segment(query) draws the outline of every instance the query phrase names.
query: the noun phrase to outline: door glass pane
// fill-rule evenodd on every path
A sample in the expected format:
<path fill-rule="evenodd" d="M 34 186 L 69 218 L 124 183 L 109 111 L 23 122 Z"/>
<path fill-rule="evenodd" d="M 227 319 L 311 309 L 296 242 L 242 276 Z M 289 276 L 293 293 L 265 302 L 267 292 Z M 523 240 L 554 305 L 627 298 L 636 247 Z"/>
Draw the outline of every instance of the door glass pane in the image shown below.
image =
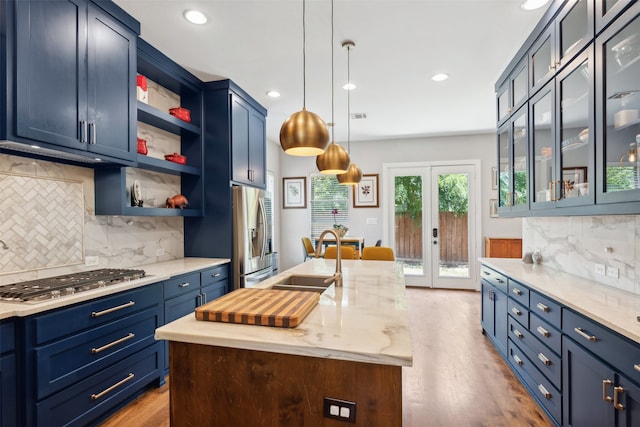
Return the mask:
<path fill-rule="evenodd" d="M 560 51 L 563 58 L 568 52 L 573 50 L 588 34 L 588 23 L 587 0 L 580 0 L 571 10 L 560 23 L 560 30 L 561 34 L 560 39 L 561 47 Z"/>
<path fill-rule="evenodd" d="M 404 275 L 424 275 L 422 238 L 423 220 L 422 208 L 423 204 L 423 181 L 421 176 L 396 176 L 394 185 L 395 203 L 395 258 L 404 262 Z"/>
<path fill-rule="evenodd" d="M 527 67 L 523 67 L 516 76 L 513 80 L 512 86 L 513 98 L 513 106 L 517 105 L 524 100 L 527 94 Z"/>
<path fill-rule="evenodd" d="M 532 105 L 533 119 L 533 150 L 534 154 L 533 165 L 533 199 L 534 202 L 543 202 L 551 200 L 550 184 L 554 180 L 553 175 L 553 147 L 552 124 L 552 99 L 551 92 L 548 93 Z"/>
<path fill-rule="evenodd" d="M 438 243 L 440 247 L 438 277 L 469 277 L 469 241 L 468 234 L 469 178 L 467 174 L 439 174 L 438 179 L 438 210 L 439 216 Z"/>
<path fill-rule="evenodd" d="M 609 12 L 616 4 L 620 0 L 604 0 L 603 3 L 604 3 L 604 7 L 603 14 L 605 14 Z"/>
<path fill-rule="evenodd" d="M 506 126 L 498 135 L 498 142 L 499 172 L 498 181 L 499 207 L 505 207 L 510 206 L 509 198 L 508 198 L 510 191 L 510 176 L 511 178 L 509 155 L 510 155 L 509 130 Z"/>
<path fill-rule="evenodd" d="M 523 205 L 527 204 L 528 187 L 527 170 L 528 148 L 527 116 L 525 110 L 513 121 L 513 201 L 513 205 Z"/>
<path fill-rule="evenodd" d="M 587 60 L 585 61 L 565 78 L 560 83 L 561 110 L 560 115 L 560 129 L 561 151 L 560 155 L 561 167 L 561 186 L 562 198 L 586 197 L 589 193 L 589 185 L 587 178 L 590 150 L 590 139 L 589 123 L 590 113 L 589 104 L 590 82 Z"/>
<path fill-rule="evenodd" d="M 640 113 L 640 60 L 640 18 L 636 18 L 627 27 L 606 43 L 604 47 L 605 65 L 605 113 L 606 117 L 605 138 L 605 155 L 606 163 L 605 192 L 611 192 L 640 189 L 638 177 L 639 173 L 638 143 L 640 143 Z"/>
<path fill-rule="evenodd" d="M 552 65 L 551 46 L 551 38 L 548 36 L 539 48 L 533 53 L 532 58 L 533 67 L 532 74 L 532 80 L 533 86 L 535 86 L 542 82 L 549 72 Z"/>

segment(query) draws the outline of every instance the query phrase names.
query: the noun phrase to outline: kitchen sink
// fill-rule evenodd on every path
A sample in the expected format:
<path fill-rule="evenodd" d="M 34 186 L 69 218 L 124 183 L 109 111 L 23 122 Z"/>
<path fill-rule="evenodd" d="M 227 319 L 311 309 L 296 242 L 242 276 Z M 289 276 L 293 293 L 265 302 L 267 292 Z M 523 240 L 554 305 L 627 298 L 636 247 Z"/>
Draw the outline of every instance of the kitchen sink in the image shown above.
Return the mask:
<path fill-rule="evenodd" d="M 327 283 L 323 282 L 327 279 L 331 279 L 333 276 L 323 276 L 301 275 L 292 275 L 274 285 L 271 289 L 278 290 L 285 290 L 308 291 L 322 293 L 335 282 L 332 280 Z"/>

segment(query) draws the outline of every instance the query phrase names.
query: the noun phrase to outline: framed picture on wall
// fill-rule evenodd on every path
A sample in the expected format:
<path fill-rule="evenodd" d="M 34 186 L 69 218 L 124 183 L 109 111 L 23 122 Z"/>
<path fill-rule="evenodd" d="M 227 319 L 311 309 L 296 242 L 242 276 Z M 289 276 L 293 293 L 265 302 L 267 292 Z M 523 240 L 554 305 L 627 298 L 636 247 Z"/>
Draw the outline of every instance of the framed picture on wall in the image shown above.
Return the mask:
<path fill-rule="evenodd" d="M 496 199 L 490 199 L 490 216 L 491 218 L 495 218 L 498 217 L 498 200 Z"/>
<path fill-rule="evenodd" d="M 283 208 L 306 208 L 306 177 L 287 177 L 283 179 Z"/>
<path fill-rule="evenodd" d="M 353 208 L 369 208 L 373 207 L 375 208 L 379 207 L 378 196 L 378 174 L 364 174 L 360 183 L 353 187 Z"/>

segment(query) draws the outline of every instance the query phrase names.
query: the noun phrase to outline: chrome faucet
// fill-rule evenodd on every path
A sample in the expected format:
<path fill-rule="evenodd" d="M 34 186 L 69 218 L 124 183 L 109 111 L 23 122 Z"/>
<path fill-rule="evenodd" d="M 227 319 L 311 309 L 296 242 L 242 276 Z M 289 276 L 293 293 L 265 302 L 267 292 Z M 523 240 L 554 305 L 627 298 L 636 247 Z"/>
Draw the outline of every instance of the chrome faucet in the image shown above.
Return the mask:
<path fill-rule="evenodd" d="M 3 250 L 8 250 L 9 248 L 9 247 L 6 243 L 5 241 L 0 239 L 0 244 Z"/>
<path fill-rule="evenodd" d="M 341 254 L 341 239 L 337 232 L 331 229 L 327 229 L 322 232 L 319 238 L 315 252 L 315 257 L 319 258 L 324 239 L 327 234 L 333 234 L 336 239 L 337 250 L 336 259 L 336 270 L 333 276 L 325 280 L 324 283 L 329 283 L 334 280 L 336 287 L 341 287 L 343 283 L 342 282 Z"/>

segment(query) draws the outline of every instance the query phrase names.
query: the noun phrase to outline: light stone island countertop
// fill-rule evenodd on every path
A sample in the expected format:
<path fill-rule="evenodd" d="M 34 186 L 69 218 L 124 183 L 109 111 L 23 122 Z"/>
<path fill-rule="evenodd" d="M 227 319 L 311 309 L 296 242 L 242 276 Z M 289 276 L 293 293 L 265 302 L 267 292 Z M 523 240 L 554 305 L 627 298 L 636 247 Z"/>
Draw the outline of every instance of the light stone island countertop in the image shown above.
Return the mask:
<path fill-rule="evenodd" d="M 180 258 L 180 259 L 125 268 L 145 270 L 146 276 L 140 279 L 83 292 L 37 303 L 22 302 L 0 302 L 0 320 L 15 316 L 22 317 L 54 309 L 108 295 L 163 281 L 175 276 L 223 264 L 229 263 L 231 259 L 203 258 Z M 97 269 L 103 267 L 93 267 L 89 268 L 82 266 L 74 266 L 65 271 L 57 271 L 56 275 L 66 274 Z M 44 274 L 40 278 L 48 277 Z M 15 283 L 20 281 L 16 279 Z"/>
<path fill-rule="evenodd" d="M 564 305 L 587 317 L 592 319 L 634 341 L 640 343 L 640 324 L 636 318 L 640 313 L 640 296 L 583 278 L 549 268 L 545 268 L 544 264 L 537 265 L 524 263 L 519 259 L 481 258 L 482 263 L 526 285 L 532 289 L 537 290 Z"/>
<path fill-rule="evenodd" d="M 343 288 L 332 285 L 320 295 L 319 303 L 295 329 L 251 325 L 231 324 L 197 320 L 193 313 L 176 320 L 156 330 L 156 339 L 243 349 L 398 366 L 412 366 L 412 353 L 404 279 L 401 264 L 395 262 L 350 260 L 342 262 L 343 276 Z M 335 260 L 313 259 L 256 284 L 258 288 L 269 288 L 292 274 L 315 275 L 332 275 L 335 270 Z"/>

